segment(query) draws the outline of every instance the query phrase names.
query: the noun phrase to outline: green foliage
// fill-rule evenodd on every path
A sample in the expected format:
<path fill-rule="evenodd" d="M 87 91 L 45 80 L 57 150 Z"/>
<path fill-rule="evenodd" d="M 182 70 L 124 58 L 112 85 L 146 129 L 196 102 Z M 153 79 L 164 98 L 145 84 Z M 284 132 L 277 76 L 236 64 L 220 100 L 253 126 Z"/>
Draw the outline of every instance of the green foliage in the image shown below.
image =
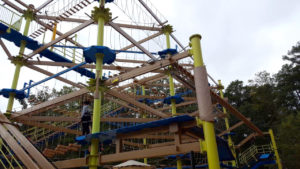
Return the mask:
<path fill-rule="evenodd" d="M 231 82 L 225 91 L 225 97 L 227 97 L 230 103 L 246 116 L 251 118 L 251 121 L 261 129 L 261 130 L 266 131 L 270 128 L 275 128 L 275 134 L 278 138 L 278 144 L 279 150 L 284 166 L 289 169 L 300 168 L 300 162 L 294 159 L 300 159 L 300 131 L 300 71 L 300 43 L 297 43 L 297 45 L 292 47 L 291 51 L 289 51 L 287 55 L 283 57 L 283 60 L 287 61 L 288 63 L 282 66 L 281 70 L 276 74 L 272 76 L 268 72 L 264 71 L 257 73 L 255 78 L 245 85 L 243 82 L 238 80 Z M 241 127 L 236 130 L 237 135 L 233 137 L 235 142 L 239 142 L 244 138 L 243 135 L 250 133 L 249 129 Z M 238 120 L 234 118 L 230 118 L 230 123 L 235 124 Z"/>
<path fill-rule="evenodd" d="M 300 113 L 296 114 L 297 115 L 292 114 L 284 118 L 278 128 L 277 134 L 278 138 L 278 142 L 279 150 L 283 164 L 286 168 L 292 169 L 299 168 L 300 166 L 300 161 L 295 159 L 300 159 L 300 133 L 299 135 L 300 127 Z"/>

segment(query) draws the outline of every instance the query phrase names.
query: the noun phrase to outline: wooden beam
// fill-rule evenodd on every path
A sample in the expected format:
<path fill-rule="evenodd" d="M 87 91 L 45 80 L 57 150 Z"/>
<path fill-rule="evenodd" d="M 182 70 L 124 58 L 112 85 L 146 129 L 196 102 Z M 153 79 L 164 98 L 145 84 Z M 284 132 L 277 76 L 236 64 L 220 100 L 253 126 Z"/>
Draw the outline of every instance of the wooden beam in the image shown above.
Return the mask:
<path fill-rule="evenodd" d="M 14 138 L 13 138 L 2 124 L 0 124 L 0 135 L 3 140 L 5 140 L 8 145 L 19 159 L 20 159 L 27 168 L 38 169 L 40 169 L 39 168 L 30 157 L 22 148 Z"/>
<path fill-rule="evenodd" d="M 106 98 L 109 100 L 123 106 L 128 108 L 132 110 L 132 111 L 139 112 L 141 112 L 139 110 L 131 106 L 125 102 L 121 101 L 111 98 Z"/>
<path fill-rule="evenodd" d="M 253 133 L 251 134 L 241 141 L 236 147 L 237 148 L 239 148 L 253 138 L 255 138 L 255 137 L 260 135 L 257 133 Z"/>
<path fill-rule="evenodd" d="M 168 59 L 156 61 L 154 64 L 150 65 L 151 64 L 136 69 L 120 75 L 109 79 L 105 81 L 105 85 L 111 85 L 115 83 L 116 82 L 121 82 L 146 73 L 162 68 L 172 64 L 173 63 L 174 63 L 178 60 L 182 59 L 190 55 L 188 51 L 185 52 L 176 54 L 177 55 L 172 56 L 171 60 L 166 60 Z"/>
<path fill-rule="evenodd" d="M 136 41 L 128 34 L 123 30 L 116 24 L 112 22 L 107 23 L 112 27 L 118 32 L 122 35 L 128 40 L 132 43 L 139 49 L 152 59 L 155 59 L 155 57 L 146 49 Z"/>
<path fill-rule="evenodd" d="M 185 102 L 178 104 L 175 105 L 175 107 L 179 107 L 188 105 L 193 104 L 198 102 L 195 100 L 193 101 Z M 172 108 L 172 106 L 169 106 L 165 107 L 159 108 L 156 110 L 164 111 L 162 110 L 167 110 Z"/>
<path fill-rule="evenodd" d="M 229 132 L 242 125 L 243 123 L 244 125 L 244 121 L 241 121 L 237 123 L 226 130 L 218 134 L 219 138 L 220 137 Z M 248 118 L 249 120 L 251 119 L 249 118 Z"/>
<path fill-rule="evenodd" d="M 38 65 L 55 66 L 60 66 L 73 67 L 77 65 L 76 63 L 61 62 L 45 61 L 28 61 L 25 63 L 32 65 Z M 108 70 L 114 70 L 122 72 L 125 72 L 130 71 L 136 69 L 136 67 L 129 67 L 109 65 L 103 65 L 103 69 Z M 88 68 L 95 69 L 95 64 L 88 64 L 81 66 L 81 68 Z M 155 70 L 154 73 L 160 73 L 165 72 L 162 70 Z"/>
<path fill-rule="evenodd" d="M 85 88 L 75 91 L 66 95 L 61 96 L 52 100 L 48 101 L 42 103 L 31 107 L 12 114 L 12 118 L 15 118 L 23 115 L 27 115 L 29 114 L 41 112 L 51 108 L 52 107 L 64 104 L 65 103 L 73 100 L 76 99 L 81 96 L 85 94 L 89 93 L 89 90 Z"/>
<path fill-rule="evenodd" d="M 94 24 L 94 20 L 91 19 L 74 28 L 64 34 L 60 36 L 54 40 L 33 51 L 33 52 L 28 55 L 26 59 L 32 58 L 32 57 L 49 47 L 64 39 L 77 32 L 92 24 L 93 22 Z"/>
<path fill-rule="evenodd" d="M 56 126 L 51 125 L 37 122 L 27 121 L 18 121 L 26 125 L 38 127 L 49 129 L 55 131 L 67 133 L 71 134 L 80 135 L 83 133 L 81 131 L 69 129 L 64 127 Z"/>
<path fill-rule="evenodd" d="M 148 112 L 158 116 L 159 117 L 165 118 L 168 117 L 167 115 L 159 111 L 154 109 L 149 106 L 148 106 L 145 104 L 139 102 L 127 95 L 126 95 L 114 90 L 107 90 L 106 93 L 110 95 L 118 98 L 124 101 L 132 104 Z"/>
<path fill-rule="evenodd" d="M 199 142 L 194 142 L 192 143 L 181 144 L 178 146 L 172 145 L 160 147 L 146 149 L 133 151 L 116 153 L 116 154 L 101 155 L 99 159 L 100 160 L 100 164 L 103 164 L 115 162 L 130 160 L 146 158 L 160 157 L 177 154 L 183 154 L 191 152 L 189 151 L 194 151 L 199 152 L 200 150 L 200 146 Z M 53 163 L 60 169 L 69 168 L 74 168 L 78 167 L 87 166 L 85 158 L 79 158 L 75 159 L 61 161 L 57 161 Z"/>
<path fill-rule="evenodd" d="M 263 132 L 249 120 L 242 114 L 236 109 L 214 92 L 211 90 L 210 89 L 210 93 L 213 99 L 214 99 L 224 107 L 231 113 L 241 120 L 250 128 L 256 132 L 260 135 L 263 135 Z"/>
<path fill-rule="evenodd" d="M 8 57 L 9 59 L 13 58 L 13 57 L 9 51 L 4 43 L 0 37 L 0 44 L 4 51 Z"/>
<path fill-rule="evenodd" d="M 159 36 L 163 34 L 163 32 L 159 32 L 157 33 L 156 33 L 150 36 L 138 41 L 138 42 L 136 43 L 141 44 L 150 40 Z M 129 45 L 120 49 L 121 50 L 127 50 L 134 47 L 136 45 L 132 44 L 130 45 Z M 133 61 L 132 63 L 134 63 Z"/>
<path fill-rule="evenodd" d="M 56 116 L 21 116 L 16 118 L 15 119 L 15 120 L 22 121 L 34 121 L 58 122 L 80 122 L 80 118 L 76 117 L 72 117 Z M 122 123 L 123 122 L 128 122 L 143 123 L 157 120 L 159 119 L 153 118 L 127 118 L 105 117 L 101 117 L 101 122 L 118 122 Z"/>
<path fill-rule="evenodd" d="M 134 25 L 118 23 L 114 23 L 120 27 L 125 28 L 137 29 L 151 31 L 160 31 L 163 30 L 159 27 L 154 27 L 138 25 Z M 62 21 L 69 22 L 83 23 L 87 21 L 86 19 L 70 18 L 65 18 L 61 19 Z M 54 20 L 54 21 L 58 20 L 59 17 L 54 16 L 42 15 L 37 15 L 36 17 L 39 19 L 43 19 Z M 96 24 L 98 23 L 93 23 Z"/>
<path fill-rule="evenodd" d="M 18 142 L 29 154 L 32 157 L 31 161 L 33 161 L 32 159 L 34 159 L 41 169 L 54 169 L 54 166 L 38 151 L 16 127 L 12 125 L 5 123 L 7 124 L 3 124 L 11 134 L 15 137 Z M 1 121 L 10 122 L 4 115 L 1 115 L 0 117 Z M 15 152 L 16 155 L 19 152 Z M 22 162 L 24 162 L 23 160 Z"/>

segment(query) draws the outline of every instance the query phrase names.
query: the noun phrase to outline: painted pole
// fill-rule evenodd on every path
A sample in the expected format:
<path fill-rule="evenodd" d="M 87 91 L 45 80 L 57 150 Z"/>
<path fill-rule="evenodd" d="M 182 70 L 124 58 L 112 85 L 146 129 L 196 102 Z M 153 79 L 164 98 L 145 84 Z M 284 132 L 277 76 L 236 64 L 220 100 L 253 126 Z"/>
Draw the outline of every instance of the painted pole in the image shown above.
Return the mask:
<path fill-rule="evenodd" d="M 146 86 L 142 85 L 142 95 L 145 96 L 146 95 L 145 92 L 145 87 Z M 143 144 L 146 148 L 147 144 L 147 139 L 145 138 L 143 138 Z M 144 158 L 144 163 L 147 164 L 148 163 L 148 159 L 146 158 Z M 146 114 L 144 112 L 142 118 L 146 118 Z"/>
<path fill-rule="evenodd" d="M 230 135 L 228 135 L 228 140 L 227 138 L 228 144 L 234 157 L 236 158 L 236 153 L 234 148 L 234 144 Z M 223 111 L 225 115 L 225 122 L 226 130 L 228 130 L 230 128 L 229 119 L 227 115 L 228 115 L 227 111 L 225 107 L 223 107 Z M 221 96 L 219 97 L 224 98 L 223 92 L 221 88 L 219 89 L 220 95 Z M 236 165 L 236 161 L 234 160 L 231 161 L 233 167 L 237 166 Z M 222 86 L 221 80 L 218 80 L 219 86 Z"/>
<path fill-rule="evenodd" d="M 74 64 L 76 60 L 75 59 L 76 55 L 76 51 L 74 47 L 73 50 L 73 56 L 72 61 Z M 77 42 L 77 34 L 75 34 L 75 42 Z"/>
<path fill-rule="evenodd" d="M 272 129 L 269 129 L 269 133 L 271 140 L 273 149 L 275 154 L 276 160 L 277 166 L 278 164 L 278 169 L 282 169 L 282 166 L 280 158 L 278 151 L 278 149 L 276 143 L 276 142 L 273 131 Z"/>
<path fill-rule="evenodd" d="M 54 23 L 54 24 L 52 37 L 52 41 L 55 40 L 57 29 L 57 22 Z M 53 45 L 50 49 L 52 52 L 54 47 L 53 48 Z"/>
<path fill-rule="evenodd" d="M 98 133 L 100 132 L 100 128 L 101 104 L 101 100 L 103 99 L 103 95 L 101 91 L 99 91 L 99 79 L 102 79 L 103 58 L 103 54 L 96 53 L 96 58 L 96 87 L 94 95 L 94 102 L 92 124 L 92 134 L 94 133 Z M 99 156 L 99 140 L 97 139 L 92 139 L 91 144 L 91 150 L 89 160 L 89 168 L 92 169 L 96 169 L 98 168 L 99 160 L 98 162 Z M 104 16 L 99 15 L 97 19 L 98 23 L 98 27 L 97 44 L 99 46 L 103 46 L 104 32 L 104 25 L 105 21 Z M 100 9 L 104 9 L 105 0 L 100 1 Z M 95 15 L 97 15 L 96 12 L 98 11 L 95 11 Z"/>
<path fill-rule="evenodd" d="M 209 169 L 220 169 L 220 163 L 219 159 L 215 133 L 213 120 L 212 111 L 213 110 L 212 105 L 208 83 L 206 69 L 203 62 L 202 53 L 200 43 L 201 36 L 199 34 L 195 34 L 190 37 L 190 43 L 192 48 L 191 51 L 194 57 L 194 76 L 196 92 L 197 97 L 199 114 L 200 118 L 203 122 L 204 135 L 206 147 L 208 163 Z"/>
<path fill-rule="evenodd" d="M 170 71 L 168 71 L 169 85 L 170 92 L 170 96 L 174 96 L 175 95 L 175 91 L 173 78 Z M 170 34 L 172 31 L 172 29 L 165 29 L 164 33 L 166 37 L 166 41 L 167 49 L 171 48 L 170 41 Z M 172 116 L 176 116 L 177 112 L 176 111 L 176 103 L 175 99 L 171 99 L 171 112 Z M 182 169 L 182 163 L 180 158 L 178 158 L 177 161 L 177 169 Z M 169 66 L 169 69 L 173 68 L 171 67 L 173 66 Z M 167 26 L 167 27 L 171 27 L 172 28 L 171 26 Z"/>
<path fill-rule="evenodd" d="M 20 60 L 18 61 L 16 61 L 15 64 L 15 70 L 13 79 L 11 87 L 11 89 L 16 89 L 17 87 L 18 82 L 20 74 L 21 68 L 23 64 L 21 60 L 22 57 L 23 59 L 23 55 L 25 50 L 26 45 L 26 41 L 22 40 L 21 41 L 21 45 L 20 47 L 19 54 L 16 58 Z M 25 17 L 26 21 L 24 30 L 23 35 L 26 36 L 28 35 L 30 24 L 33 18 L 32 12 L 33 13 L 29 8 L 28 11 L 26 11 Z M 14 93 L 10 93 L 7 107 L 5 115 L 10 115 L 13 107 L 15 94 Z"/>

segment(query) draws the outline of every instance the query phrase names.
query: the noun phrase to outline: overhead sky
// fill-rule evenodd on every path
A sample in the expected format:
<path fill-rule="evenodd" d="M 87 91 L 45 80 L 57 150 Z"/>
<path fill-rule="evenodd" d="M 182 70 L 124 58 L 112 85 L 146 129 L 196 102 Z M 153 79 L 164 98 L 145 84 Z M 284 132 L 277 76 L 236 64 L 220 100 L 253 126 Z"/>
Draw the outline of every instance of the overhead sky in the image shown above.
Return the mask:
<path fill-rule="evenodd" d="M 287 1 L 281 0 L 250 0 L 246 1 L 236 0 L 185 0 L 150 0 L 154 5 L 168 20 L 169 24 L 173 25 L 176 37 L 186 46 L 189 42 L 189 37 L 193 34 L 197 33 L 202 35 L 201 41 L 204 60 L 207 67 L 208 71 L 216 80 L 221 79 L 226 86 L 232 81 L 238 79 L 246 82 L 254 77 L 255 73 L 265 70 L 273 74 L 278 71 L 283 63 L 282 56 L 286 54 L 288 50 L 300 40 L 300 24 L 299 20 L 300 16 L 300 0 L 291 0 Z M 10 87 L 14 69 L 13 65 L 8 61 L 2 49 L 0 49 L 0 70 L 0 80 L 1 78 L 0 89 Z M 0 97 L 0 110 L 3 111 L 6 106 L 6 99 Z M 4 71 L 1 68 L 5 67 Z"/>
<path fill-rule="evenodd" d="M 286 54 L 288 50 L 300 40 L 300 1 L 296 0 L 290 0 L 288 1 L 280 0 L 190 0 L 186 1 L 178 0 L 152 0 L 151 2 L 155 5 L 174 27 L 176 31 L 175 34 L 184 44 L 188 43 L 190 35 L 197 33 L 202 35 L 201 43 L 202 47 L 204 60 L 209 73 L 216 79 L 220 79 L 227 84 L 236 79 L 246 81 L 254 77 L 255 73 L 265 70 L 271 73 L 276 73 L 284 62 L 282 60 L 282 56 Z"/>

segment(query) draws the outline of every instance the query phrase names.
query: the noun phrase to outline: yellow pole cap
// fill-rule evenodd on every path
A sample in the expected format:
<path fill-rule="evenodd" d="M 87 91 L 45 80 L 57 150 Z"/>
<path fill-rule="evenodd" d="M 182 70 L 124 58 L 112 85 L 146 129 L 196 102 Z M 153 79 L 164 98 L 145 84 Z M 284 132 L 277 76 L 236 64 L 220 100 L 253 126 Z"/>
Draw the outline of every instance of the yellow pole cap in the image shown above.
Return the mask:
<path fill-rule="evenodd" d="M 190 37 L 190 42 L 191 40 L 191 39 L 197 37 L 201 40 L 202 36 L 199 34 L 195 34 L 191 36 Z"/>

